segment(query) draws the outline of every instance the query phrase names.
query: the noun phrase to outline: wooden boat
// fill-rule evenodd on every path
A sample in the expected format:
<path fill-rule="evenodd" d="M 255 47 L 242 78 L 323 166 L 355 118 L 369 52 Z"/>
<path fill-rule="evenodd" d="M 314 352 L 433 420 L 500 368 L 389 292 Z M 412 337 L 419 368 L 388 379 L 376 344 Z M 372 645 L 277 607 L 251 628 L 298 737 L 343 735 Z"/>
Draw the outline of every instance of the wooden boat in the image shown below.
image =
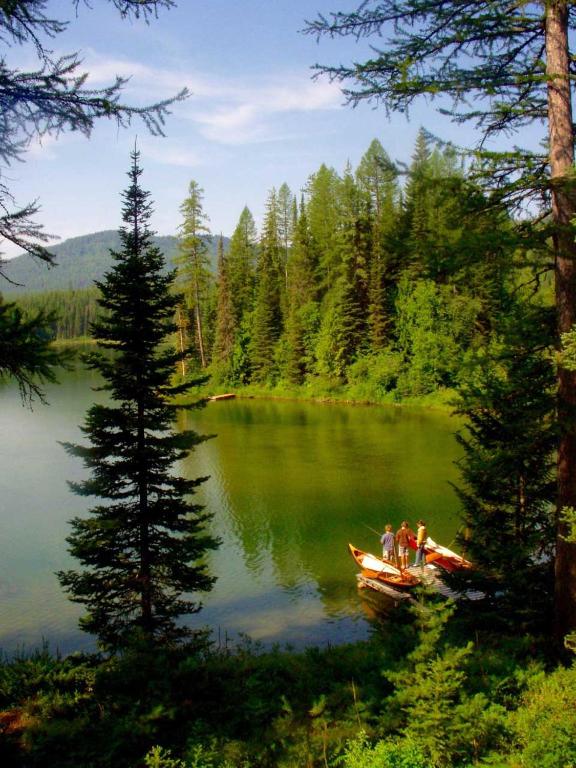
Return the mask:
<path fill-rule="evenodd" d="M 366 553 L 350 544 L 349 549 L 353 557 L 362 570 L 362 575 L 370 579 L 375 579 L 386 583 L 395 588 L 410 588 L 415 586 L 420 583 L 420 579 L 413 574 L 405 570 L 401 570 L 392 564 L 379 557 Z"/>
<path fill-rule="evenodd" d="M 434 564 L 450 572 L 472 568 L 472 563 L 446 547 L 438 544 L 428 536 L 425 545 L 425 550 L 426 564 Z M 417 549 L 417 544 L 415 539 L 411 539 L 409 542 L 410 547 L 415 550 Z"/>

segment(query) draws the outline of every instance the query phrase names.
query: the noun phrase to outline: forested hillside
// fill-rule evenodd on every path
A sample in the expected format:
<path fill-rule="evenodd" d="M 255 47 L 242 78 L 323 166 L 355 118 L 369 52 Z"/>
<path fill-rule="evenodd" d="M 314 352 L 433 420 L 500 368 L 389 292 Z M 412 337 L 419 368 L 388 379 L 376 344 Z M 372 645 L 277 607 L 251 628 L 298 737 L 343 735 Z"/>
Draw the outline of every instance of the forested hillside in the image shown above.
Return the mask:
<path fill-rule="evenodd" d="M 299 389 L 322 395 L 343 394 L 361 400 L 403 399 L 462 387 L 485 352 L 498 346 L 512 319 L 527 304 L 544 309 L 551 304 L 551 282 L 543 255 L 531 244 L 526 244 L 504 209 L 487 205 L 485 193 L 473 183 L 453 149 L 435 147 L 421 130 L 408 168 L 401 174 L 377 139 L 372 142 L 355 170 L 350 166 L 339 172 L 323 164 L 304 184 L 299 196 L 283 184 L 269 193 L 260 233 L 248 206 L 243 210 L 231 239 L 220 242 L 208 232 L 201 188 L 194 181 L 182 210 L 185 215 L 181 238 L 157 238 L 157 243 L 178 270 L 177 288 L 183 294 L 177 313 L 179 346 L 194 350 L 180 373 L 209 372 L 215 386 Z M 48 271 L 25 257 L 9 265 L 12 279 L 35 286 L 34 270 L 45 280 L 69 281 L 70 289 L 21 294 L 20 302 L 29 310 L 54 311 L 53 334 L 63 340 L 85 335 L 96 311 L 96 292 L 89 285 L 112 263 L 107 249 L 116 246 L 116 233 L 100 233 L 62 243 L 59 259 L 61 267 Z M 533 283 L 532 269 L 539 270 L 538 281 Z"/>
<path fill-rule="evenodd" d="M 346 167 L 341 173 L 323 164 L 304 184 L 302 194 L 294 194 L 285 184 L 269 192 L 260 234 L 248 208 L 242 212 L 228 249 L 220 254 L 215 284 L 208 273 L 195 286 L 182 272 L 180 285 L 186 296 L 179 317 L 180 333 L 197 352 L 190 361 L 192 368 L 206 368 L 223 386 L 298 387 L 319 392 L 344 391 L 358 399 L 377 401 L 385 397 L 401 398 L 454 388 L 469 380 L 480 356 L 500 338 L 523 302 L 543 308 L 550 304 L 550 281 L 544 255 L 524 241 L 503 207 L 487 205 L 485 193 L 474 183 L 453 149 L 435 147 L 421 130 L 409 168 L 400 174 L 378 139 L 372 142 L 356 168 Z M 201 321 L 205 361 L 200 353 L 197 316 Z M 540 271 L 535 283 L 528 264 Z"/>
<path fill-rule="evenodd" d="M 3 281 L 2 292 L 11 296 L 32 292 L 69 290 L 90 287 L 95 280 L 101 280 L 104 274 L 113 265 L 109 249 L 116 250 L 120 247 L 118 232 L 110 230 L 90 234 L 66 240 L 51 247 L 50 251 L 55 255 L 56 267 L 50 267 L 47 263 L 32 259 L 27 253 L 17 257 L 6 263 L 4 270 L 6 276 L 13 282 Z M 177 238 L 173 236 L 156 236 L 154 241 L 164 254 L 168 265 L 172 265 L 177 249 Z M 207 240 L 209 253 L 215 265 L 215 241 L 210 236 Z"/>

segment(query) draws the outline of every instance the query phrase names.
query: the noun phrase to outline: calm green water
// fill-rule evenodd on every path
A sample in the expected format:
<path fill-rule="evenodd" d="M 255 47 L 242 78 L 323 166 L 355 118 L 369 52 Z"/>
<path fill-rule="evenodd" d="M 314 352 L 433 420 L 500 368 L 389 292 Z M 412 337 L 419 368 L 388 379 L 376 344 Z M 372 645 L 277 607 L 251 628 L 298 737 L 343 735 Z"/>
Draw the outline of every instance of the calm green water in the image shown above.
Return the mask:
<path fill-rule="evenodd" d="M 212 402 L 205 410 L 182 417 L 182 422 L 205 434 L 218 434 L 188 457 L 181 470 L 190 476 L 210 475 L 199 496 L 213 514 L 212 529 L 224 542 L 210 557 L 209 568 L 218 578 L 215 589 L 204 598 L 204 609 L 189 621 L 195 626 L 212 628 L 217 642 L 234 642 L 241 633 L 265 644 L 320 645 L 362 639 L 370 632 L 371 605 L 357 593 L 356 568 L 346 549 L 349 541 L 368 551 L 379 552 L 378 539 L 366 526 L 379 529 L 390 521 L 396 528 L 404 517 L 413 524 L 420 516 L 427 520 L 430 535 L 449 545 L 458 526 L 456 497 L 448 482 L 458 480 L 453 463 L 459 452 L 452 434 L 457 424 L 448 416 L 389 407 L 373 408 L 248 400 Z M 67 520 L 89 508 L 89 501 L 70 494 L 66 483 L 85 476 L 80 461 L 67 455 L 58 441 L 82 442 L 79 426 L 88 407 L 99 396 L 88 373 L 63 374 L 60 386 L 48 387 L 49 407 L 38 405 L 31 411 L 22 407 L 15 387 L 0 387 L 0 649 L 9 653 L 20 647 L 36 646 L 44 639 L 64 652 L 93 647 L 93 639 L 76 629 L 81 608 L 70 603 L 61 592 L 54 571 L 74 565 L 66 550 Z"/>

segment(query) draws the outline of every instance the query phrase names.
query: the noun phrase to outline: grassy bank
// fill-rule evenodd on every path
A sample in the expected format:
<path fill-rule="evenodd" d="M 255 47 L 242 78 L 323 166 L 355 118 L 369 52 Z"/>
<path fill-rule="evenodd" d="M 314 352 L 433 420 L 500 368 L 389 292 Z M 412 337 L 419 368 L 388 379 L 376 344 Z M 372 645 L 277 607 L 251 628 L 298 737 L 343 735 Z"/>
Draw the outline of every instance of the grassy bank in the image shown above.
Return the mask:
<path fill-rule="evenodd" d="M 446 411 L 452 411 L 457 396 L 455 390 L 441 389 L 434 392 L 421 395 L 403 395 L 396 391 L 383 391 L 374 386 L 357 384 L 353 386 L 334 384 L 317 380 L 301 386 L 296 386 L 281 382 L 274 385 L 259 385 L 235 386 L 215 384 L 209 381 L 201 390 L 202 394 L 209 396 L 231 392 L 240 397 L 298 400 L 322 403 L 337 403 L 353 405 L 390 405 L 406 407 L 414 407 Z"/>

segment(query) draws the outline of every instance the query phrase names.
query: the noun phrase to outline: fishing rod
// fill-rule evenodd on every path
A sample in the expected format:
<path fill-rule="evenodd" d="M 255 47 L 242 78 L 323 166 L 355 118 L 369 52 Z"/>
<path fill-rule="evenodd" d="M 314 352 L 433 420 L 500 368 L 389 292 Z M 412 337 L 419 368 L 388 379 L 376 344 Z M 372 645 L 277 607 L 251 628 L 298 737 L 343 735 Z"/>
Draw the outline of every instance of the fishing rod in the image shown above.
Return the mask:
<path fill-rule="evenodd" d="M 363 522 L 364 527 L 371 531 L 378 536 L 382 536 L 382 534 L 374 529 L 370 526 L 364 523 Z"/>
<path fill-rule="evenodd" d="M 375 534 L 380 538 L 384 535 L 374 529 L 370 526 L 364 523 L 363 522 L 364 527 L 365 527 L 369 530 Z M 396 567 L 401 571 L 403 570 L 400 565 L 397 553 L 396 552 L 396 547 L 394 547 L 394 558 L 396 562 Z"/>

